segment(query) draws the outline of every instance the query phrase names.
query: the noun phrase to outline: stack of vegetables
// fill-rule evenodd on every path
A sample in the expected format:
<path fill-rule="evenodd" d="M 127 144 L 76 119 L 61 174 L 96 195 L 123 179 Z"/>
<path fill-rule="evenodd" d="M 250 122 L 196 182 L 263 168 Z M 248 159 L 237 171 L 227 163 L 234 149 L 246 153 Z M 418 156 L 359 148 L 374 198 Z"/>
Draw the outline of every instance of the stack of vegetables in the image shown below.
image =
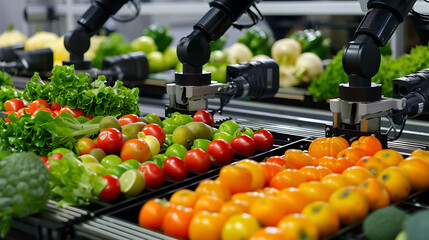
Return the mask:
<path fill-rule="evenodd" d="M 176 238 L 191 239 L 315 239 L 328 237 L 338 232 L 340 227 L 351 226 L 364 220 L 369 213 L 387 207 L 391 203 L 397 203 L 407 198 L 409 193 L 429 188 L 429 152 L 418 149 L 405 159 L 400 153 L 390 149 L 383 149 L 378 139 L 372 136 L 364 136 L 350 144 L 342 137 L 318 138 L 311 143 L 307 152 L 299 149 L 288 149 L 283 156 L 273 156 L 262 162 L 246 159 L 221 168 L 218 178 L 211 180 L 204 180 L 198 183 L 195 190 L 187 189 L 178 190 L 171 195 L 168 200 L 156 198 L 145 202 L 141 208 L 138 222 L 143 227 L 159 231 Z M 390 232 L 380 229 L 376 239 L 385 239 Z M 370 226 L 373 234 L 378 230 L 374 227 Z M 389 222 L 396 222 L 401 220 L 393 218 Z"/>
<path fill-rule="evenodd" d="M 381 64 L 379 70 L 376 75 L 372 78 L 372 82 L 378 83 L 382 84 L 382 94 L 386 97 L 391 97 L 393 89 L 392 84 L 393 79 L 405 76 L 429 67 L 429 45 L 420 45 L 411 49 L 410 53 L 394 59 L 389 55 L 381 55 Z M 339 95 L 339 84 L 348 82 L 348 77 L 343 68 L 342 59 L 343 50 L 340 50 L 328 65 L 325 72 L 320 76 L 314 79 L 308 89 L 312 96 L 317 100 L 322 101 L 333 98 L 337 98 Z"/>

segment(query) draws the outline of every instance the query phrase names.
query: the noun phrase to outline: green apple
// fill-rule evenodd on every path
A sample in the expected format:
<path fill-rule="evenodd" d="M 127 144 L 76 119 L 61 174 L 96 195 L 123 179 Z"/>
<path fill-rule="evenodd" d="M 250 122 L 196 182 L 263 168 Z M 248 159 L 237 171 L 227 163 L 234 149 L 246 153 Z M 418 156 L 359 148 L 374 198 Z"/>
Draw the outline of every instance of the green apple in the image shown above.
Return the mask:
<path fill-rule="evenodd" d="M 176 51 L 176 48 L 172 47 L 170 47 L 166 49 L 163 54 L 165 66 L 167 69 L 171 69 L 176 67 L 176 66 L 179 62 Z"/>
<path fill-rule="evenodd" d="M 138 38 L 137 38 L 131 42 L 131 47 L 133 51 L 142 51 L 148 54 L 152 52 L 157 51 L 157 47 L 155 42 L 151 37 L 147 36 L 142 36 Z"/>
<path fill-rule="evenodd" d="M 165 69 L 164 57 L 162 53 L 158 51 L 155 51 L 148 54 L 147 54 L 149 65 L 149 70 L 151 73 L 158 72 L 165 70 L 166 68 Z"/>
<path fill-rule="evenodd" d="M 140 162 L 134 159 L 130 159 L 128 160 L 127 160 L 121 163 L 120 165 L 124 166 L 129 169 L 138 169 L 138 168 L 141 164 Z"/>

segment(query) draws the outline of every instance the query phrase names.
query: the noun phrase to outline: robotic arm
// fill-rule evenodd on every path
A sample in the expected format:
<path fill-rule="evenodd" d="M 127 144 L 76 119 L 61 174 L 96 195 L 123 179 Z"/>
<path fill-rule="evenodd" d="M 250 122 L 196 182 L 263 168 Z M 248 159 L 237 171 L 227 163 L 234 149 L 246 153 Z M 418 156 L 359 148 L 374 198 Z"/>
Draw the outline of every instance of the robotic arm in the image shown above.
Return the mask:
<path fill-rule="evenodd" d="M 177 54 L 179 59 L 183 64 L 183 72 L 175 72 L 175 83 L 167 84 L 167 93 L 169 96 L 169 106 L 166 106 L 166 115 L 176 111 L 187 113 L 192 113 L 202 109 L 207 109 L 208 104 L 207 99 L 218 94 L 226 93 L 231 96 L 243 93 L 243 88 L 248 88 L 252 88 L 247 83 L 241 84 L 237 81 L 229 84 L 211 83 L 211 73 L 202 70 L 203 65 L 208 62 L 210 55 L 210 49 L 209 42 L 216 40 L 220 37 L 232 26 L 237 26 L 234 23 L 241 15 L 247 11 L 256 24 L 255 14 L 248 9 L 252 6 L 256 7 L 254 3 L 260 0 L 215 0 L 209 3 L 211 8 L 194 27 L 193 33 L 181 39 L 177 47 Z M 273 61 L 255 63 L 262 73 L 262 79 L 254 80 L 260 82 L 264 82 L 263 86 L 257 86 L 268 91 L 260 93 L 257 97 L 272 96 L 278 91 L 278 65 Z M 228 66 L 231 73 L 238 69 L 244 68 L 250 72 L 254 65 L 247 65 L 247 67 L 239 66 Z M 237 92 L 237 83 L 241 89 Z M 275 77 L 277 73 L 277 85 Z M 249 89 L 245 90 L 249 93 Z"/>
<path fill-rule="evenodd" d="M 380 133 L 381 117 L 388 117 L 392 124 L 404 124 L 407 117 L 414 117 L 420 115 L 425 110 L 428 96 L 426 89 L 421 89 L 427 85 L 427 71 L 394 80 L 394 98 L 384 98 L 381 93 L 381 84 L 371 83 L 371 79 L 378 71 L 380 64 L 380 52 L 378 48 L 386 44 L 398 26 L 411 10 L 417 0 L 370 0 L 367 5 L 368 11 L 359 26 L 355 34 L 355 41 L 350 42 L 346 47 L 343 54 L 343 67 L 349 78 L 349 83 L 339 85 L 339 98 L 331 100 L 330 107 L 333 114 L 333 127 L 327 127 L 326 136 L 344 136 L 348 139 L 362 135 L 374 135 L 380 139 L 386 147 L 388 135 Z M 410 81 L 410 77 L 416 79 Z"/>

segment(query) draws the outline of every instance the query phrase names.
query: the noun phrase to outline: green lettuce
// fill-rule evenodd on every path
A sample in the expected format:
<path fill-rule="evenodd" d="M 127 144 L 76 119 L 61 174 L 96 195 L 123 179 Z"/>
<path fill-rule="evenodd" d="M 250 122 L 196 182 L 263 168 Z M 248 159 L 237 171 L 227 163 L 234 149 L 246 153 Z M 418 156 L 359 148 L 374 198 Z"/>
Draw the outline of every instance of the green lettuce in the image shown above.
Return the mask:
<path fill-rule="evenodd" d="M 6 86 L 0 86 L 0 111 L 5 111 L 4 106 L 4 102 L 10 99 L 16 98 L 21 99 L 22 99 L 22 92 L 14 87 L 5 85 Z"/>

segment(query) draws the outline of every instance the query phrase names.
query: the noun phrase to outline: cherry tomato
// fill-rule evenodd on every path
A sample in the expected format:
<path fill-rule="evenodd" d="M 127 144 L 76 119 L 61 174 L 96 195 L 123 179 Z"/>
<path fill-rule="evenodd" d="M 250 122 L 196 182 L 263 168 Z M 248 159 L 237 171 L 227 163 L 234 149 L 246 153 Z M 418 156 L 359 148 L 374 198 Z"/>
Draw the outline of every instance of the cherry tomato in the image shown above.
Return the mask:
<path fill-rule="evenodd" d="M 230 163 L 233 161 L 234 153 L 232 148 L 230 144 L 224 140 L 220 139 L 218 139 L 209 143 L 207 147 L 207 151 L 206 152 L 211 156 L 212 160 L 216 163 L 225 165 Z"/>
<path fill-rule="evenodd" d="M 256 149 L 265 151 L 271 149 L 273 145 L 273 135 L 267 130 L 263 129 L 255 132 L 252 137 L 255 141 L 256 147 Z"/>
<path fill-rule="evenodd" d="M 172 206 L 166 199 L 155 198 L 144 203 L 139 213 L 139 219 L 138 221 L 140 226 L 156 230 L 160 230 L 161 227 L 164 219 L 166 215 Z"/>
<path fill-rule="evenodd" d="M 99 199 L 103 201 L 111 201 L 115 200 L 119 197 L 121 192 L 120 187 L 119 178 L 113 175 L 105 175 L 101 177 L 107 181 L 107 182 L 106 186 L 103 189 L 98 196 Z"/>
<path fill-rule="evenodd" d="M 92 139 L 88 138 L 82 138 L 78 140 L 77 144 L 77 148 L 80 155 L 89 154 L 91 150 L 97 147 L 97 145 Z"/>
<path fill-rule="evenodd" d="M 213 126 L 214 122 L 214 118 L 213 115 L 206 110 L 198 110 L 193 116 L 193 121 L 200 122 L 202 122 L 210 126 Z"/>
<path fill-rule="evenodd" d="M 38 99 L 33 101 L 29 104 L 29 110 L 30 108 L 33 112 L 34 111 L 40 108 L 46 108 L 50 109 L 50 106 L 48 102 L 42 99 Z"/>
<path fill-rule="evenodd" d="M 269 157 L 266 161 L 267 162 L 271 162 L 279 164 L 280 166 L 284 168 L 286 165 L 286 161 L 284 157 L 280 156 L 273 156 Z"/>
<path fill-rule="evenodd" d="M 167 179 L 169 179 L 175 181 L 181 181 L 185 179 L 186 179 L 187 175 L 188 175 L 188 171 L 185 164 L 179 157 L 175 156 L 171 156 L 167 158 L 166 158 L 164 162 L 162 167 Z"/>
<path fill-rule="evenodd" d="M 50 106 L 51 110 L 55 111 L 56 110 L 60 110 L 61 109 L 61 105 L 59 103 L 53 102 L 52 101 L 51 108 Z"/>
<path fill-rule="evenodd" d="M 132 159 L 134 159 L 140 162 L 144 162 L 150 159 L 150 148 L 147 142 L 141 139 L 135 138 L 137 139 L 131 139 L 126 141 L 120 148 L 120 158 L 124 161 Z"/>
<path fill-rule="evenodd" d="M 159 143 L 161 147 L 164 142 L 166 137 L 163 129 L 160 125 L 156 124 L 149 124 L 145 126 L 141 131 L 142 132 L 146 135 L 150 135 L 156 137 L 159 142 Z"/>
<path fill-rule="evenodd" d="M 250 156 L 254 154 L 256 149 L 254 148 L 256 147 L 255 142 L 252 138 L 246 135 L 240 135 L 242 136 L 235 137 L 235 138 L 231 140 L 230 144 L 234 152 L 237 154 L 246 156 Z"/>
<path fill-rule="evenodd" d="M 70 113 L 76 118 L 80 116 L 85 116 L 85 112 L 82 110 L 77 108 L 73 109 L 72 109 L 67 105 L 66 105 L 60 109 L 59 114 L 60 116 L 63 112 L 67 112 Z"/>
<path fill-rule="evenodd" d="M 52 118 L 53 117 L 56 117 L 57 115 L 55 112 L 48 108 L 40 108 L 36 109 L 33 113 L 32 116 L 36 116 L 38 112 L 43 111 L 45 111 L 51 113 Z"/>
<path fill-rule="evenodd" d="M 121 132 L 118 129 L 114 128 L 106 128 L 99 133 L 97 140 L 97 147 L 102 149 L 106 154 L 113 154 L 118 152 L 120 151 L 123 144 L 123 136 Z"/>
<path fill-rule="evenodd" d="M 187 239 L 188 237 L 188 233 L 189 227 L 191 220 L 194 215 L 194 209 L 181 206 L 177 206 L 170 208 L 163 220 L 162 228 L 167 235 L 178 238 Z"/>
<path fill-rule="evenodd" d="M 31 111 L 28 107 L 23 107 L 25 108 L 22 108 L 15 112 L 15 116 L 18 117 L 24 115 L 24 111 L 26 114 L 33 114 L 34 112 L 35 111 Z"/>
<path fill-rule="evenodd" d="M 196 148 L 190 150 L 185 154 L 184 161 L 187 167 L 190 171 L 198 172 L 199 173 L 203 173 L 207 172 L 210 168 L 211 163 L 210 156 L 209 154 L 200 148 Z"/>
<path fill-rule="evenodd" d="M 4 102 L 4 107 L 6 112 L 12 111 L 10 112 L 15 112 L 22 108 L 24 108 L 24 104 L 22 100 L 15 98 L 14 99 L 10 99 Z"/>
<path fill-rule="evenodd" d="M 139 166 L 138 170 L 143 172 L 143 174 L 145 178 L 146 187 L 151 188 L 158 188 L 162 186 L 164 182 L 165 178 L 164 172 L 162 170 L 156 163 L 152 162 L 148 162 Z"/>
<path fill-rule="evenodd" d="M 52 159 L 59 160 L 63 158 L 63 154 L 59 153 L 56 153 L 52 154 L 52 155 L 48 157 L 48 159 Z"/>
<path fill-rule="evenodd" d="M 49 170 L 51 170 L 51 168 L 48 158 L 44 156 L 40 156 L 40 157 L 43 161 L 48 169 Z"/>
<path fill-rule="evenodd" d="M 135 114 L 128 114 L 123 116 L 118 119 L 121 126 L 122 126 L 126 125 L 130 123 L 141 122 L 141 120 L 139 116 Z"/>

